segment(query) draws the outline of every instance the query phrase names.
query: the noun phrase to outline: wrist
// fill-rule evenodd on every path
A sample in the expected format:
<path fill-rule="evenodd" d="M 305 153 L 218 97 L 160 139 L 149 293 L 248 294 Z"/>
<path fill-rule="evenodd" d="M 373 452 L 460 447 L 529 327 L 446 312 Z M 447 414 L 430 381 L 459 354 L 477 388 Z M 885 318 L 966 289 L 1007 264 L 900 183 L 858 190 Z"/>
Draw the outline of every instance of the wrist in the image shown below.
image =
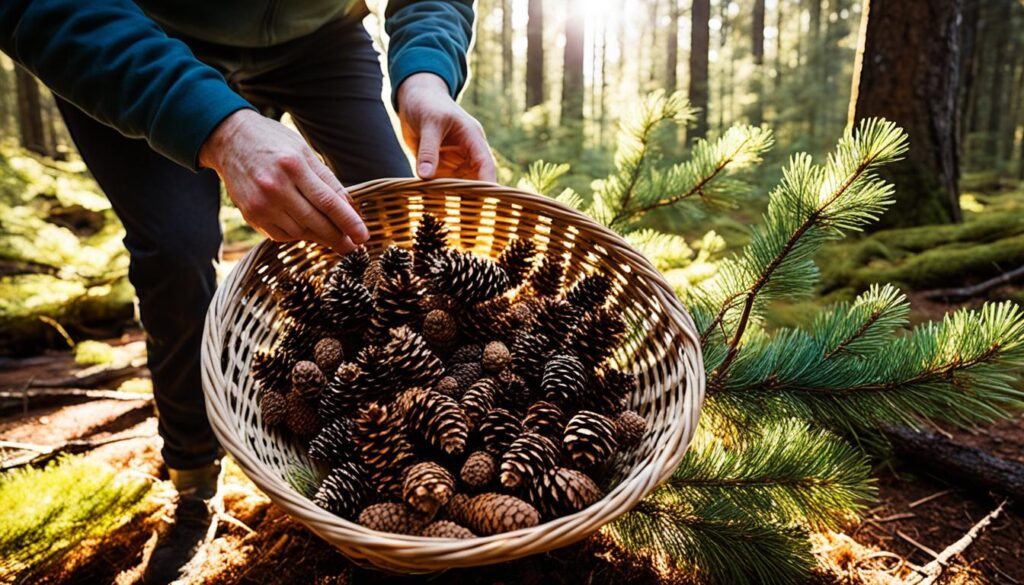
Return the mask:
<path fill-rule="evenodd" d="M 246 123 L 250 116 L 259 116 L 259 114 L 249 109 L 242 109 L 234 112 L 225 118 L 217 125 L 204 142 L 200 149 L 198 159 L 199 165 L 206 168 L 219 169 L 222 155 L 227 146 L 232 142 L 239 132 L 242 126 Z"/>
<path fill-rule="evenodd" d="M 438 75 L 428 72 L 419 72 L 411 75 L 401 82 L 396 95 L 400 109 L 402 103 L 406 101 L 407 96 L 430 94 L 442 94 L 450 98 L 449 88 L 446 81 Z"/>

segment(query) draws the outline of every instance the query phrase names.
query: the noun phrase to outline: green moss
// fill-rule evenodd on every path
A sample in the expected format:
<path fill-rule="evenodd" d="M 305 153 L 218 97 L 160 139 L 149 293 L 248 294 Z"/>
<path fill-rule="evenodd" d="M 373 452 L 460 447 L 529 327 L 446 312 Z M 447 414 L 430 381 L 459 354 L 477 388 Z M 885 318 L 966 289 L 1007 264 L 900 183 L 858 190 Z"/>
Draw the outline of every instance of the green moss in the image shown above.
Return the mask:
<path fill-rule="evenodd" d="M 87 340 L 76 344 L 74 350 L 75 362 L 81 365 L 92 365 L 107 364 L 113 362 L 115 355 L 115 349 L 110 345 L 101 341 Z"/>
<path fill-rule="evenodd" d="M 148 481 L 120 476 L 108 466 L 78 457 L 60 459 L 43 469 L 28 468 L 11 472 L 0 478 L 0 582 L 28 582 L 83 542 L 102 538 L 132 518 L 141 508 L 151 486 Z"/>

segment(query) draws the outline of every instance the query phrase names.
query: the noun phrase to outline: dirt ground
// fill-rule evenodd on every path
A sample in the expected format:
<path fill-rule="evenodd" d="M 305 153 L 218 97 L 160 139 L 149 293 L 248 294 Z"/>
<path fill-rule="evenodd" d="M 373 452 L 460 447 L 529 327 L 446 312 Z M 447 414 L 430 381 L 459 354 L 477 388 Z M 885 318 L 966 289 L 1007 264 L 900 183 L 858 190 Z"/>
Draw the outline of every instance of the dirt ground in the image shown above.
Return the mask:
<path fill-rule="evenodd" d="M 219 504 L 224 512 L 210 538 L 189 566 L 189 582 L 209 584 L 446 583 L 594 583 L 688 583 L 688 576 L 628 554 L 600 535 L 565 549 L 496 566 L 417 577 L 401 577 L 354 566 L 340 554 L 271 504 L 231 463 L 227 464 Z M 105 440 L 110 443 L 89 451 L 86 455 L 156 482 L 151 512 L 141 515 L 100 544 L 80 548 L 44 578 L 41 583 L 136 583 L 159 534 L 168 528 L 175 500 L 159 462 L 159 441 L 148 395 L 135 400 L 91 399 L 38 408 L 30 401 L 27 413 L 8 403 L 0 413 L 0 440 L 53 446 L 74 439 Z M 914 567 L 923 565 L 956 540 L 999 504 L 995 499 L 943 483 L 941 470 L 923 471 L 888 467 L 880 470 L 879 499 L 860 524 L 840 532 L 815 535 L 820 583 L 899 583 Z M 1024 584 L 1024 517 L 1020 508 L 1008 508 L 944 573 L 940 583 Z M 78 369 L 67 351 L 28 363 L 0 363 L 0 389 L 17 390 L 29 379 L 44 380 L 66 377 Z M 972 432 L 957 432 L 958 440 L 1024 463 L 1024 417 Z M 134 332 L 114 341 L 128 350 L 138 351 L 141 334 Z M 31 453 L 10 449 L 0 453 L 5 462 Z"/>

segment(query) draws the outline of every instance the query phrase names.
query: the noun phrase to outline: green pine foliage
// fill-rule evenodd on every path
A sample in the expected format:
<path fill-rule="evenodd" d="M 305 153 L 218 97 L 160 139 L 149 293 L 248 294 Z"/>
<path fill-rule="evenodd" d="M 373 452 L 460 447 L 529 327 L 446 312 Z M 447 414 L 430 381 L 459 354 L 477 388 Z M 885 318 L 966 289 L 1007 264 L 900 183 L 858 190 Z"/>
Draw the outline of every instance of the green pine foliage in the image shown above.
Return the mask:
<path fill-rule="evenodd" d="M 709 387 L 697 436 L 675 474 L 639 506 L 606 529 L 628 549 L 667 558 L 711 583 L 793 583 L 806 581 L 813 566 L 807 532 L 824 527 L 837 528 L 854 517 L 875 494 L 869 460 L 862 445 L 880 444 L 878 429 L 895 423 L 920 428 L 938 422 L 966 425 L 1001 418 L 1024 405 L 1024 396 L 1013 386 L 1024 366 L 1024 312 L 1010 302 L 956 311 L 941 321 L 908 329 L 909 302 L 892 285 L 875 285 L 851 302 L 825 308 L 804 328 L 785 328 L 770 332 L 762 326 L 764 308 L 773 300 L 806 297 L 820 284 L 815 258 L 825 244 L 876 221 L 893 201 L 895 187 L 877 176 L 879 167 L 900 159 L 908 149 L 908 136 L 892 123 L 874 118 L 846 131 L 823 164 L 802 153 L 791 158 L 777 187 L 771 190 L 762 223 L 751 230 L 749 245 L 721 260 L 722 241 L 713 232 L 696 242 L 645 228 L 644 217 L 653 210 L 674 206 L 691 214 L 728 204 L 752 191 L 741 175 L 773 145 L 769 130 L 738 125 L 717 138 L 696 141 L 686 161 L 670 165 L 661 163 L 654 138 L 660 127 L 687 123 L 694 113 L 682 96 L 654 93 L 622 125 L 614 173 L 597 183 L 589 207 L 576 192 L 557 196 L 620 232 L 676 284 L 700 331 Z M 567 166 L 537 163 L 520 184 L 554 197 Z"/>
<path fill-rule="evenodd" d="M 31 582 L 32 577 L 41 573 L 73 549 L 88 541 L 102 538 L 133 518 L 149 493 L 151 483 L 143 479 L 127 479 L 108 466 L 78 457 L 65 457 L 41 469 L 28 468 L 7 472 L 0 480 L 0 582 Z"/>

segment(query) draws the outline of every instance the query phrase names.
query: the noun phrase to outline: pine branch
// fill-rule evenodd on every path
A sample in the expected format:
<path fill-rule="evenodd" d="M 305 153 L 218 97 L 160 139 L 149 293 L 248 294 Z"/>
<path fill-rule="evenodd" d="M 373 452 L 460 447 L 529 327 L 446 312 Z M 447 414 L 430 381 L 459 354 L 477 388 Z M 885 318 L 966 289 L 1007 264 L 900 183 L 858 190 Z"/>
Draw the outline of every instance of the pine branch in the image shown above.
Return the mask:
<path fill-rule="evenodd" d="M 871 468 L 864 454 L 831 433 L 810 429 L 804 421 L 787 419 L 745 429 L 749 439 L 734 447 L 726 447 L 720 440 L 706 435 L 690 447 L 684 459 L 672 476 L 655 494 L 654 498 L 675 502 L 728 500 L 738 509 L 761 520 L 785 524 L 806 523 L 816 526 L 837 527 L 856 513 L 876 493 L 871 484 Z"/>
<path fill-rule="evenodd" d="M 698 573 L 707 582 L 733 585 L 752 584 L 786 584 L 807 582 L 814 561 L 806 533 L 802 528 L 774 523 L 761 522 L 737 509 L 728 501 L 687 503 L 665 503 L 648 497 L 631 511 L 604 528 L 607 532 L 626 548 L 641 553 L 666 556 L 678 565 Z"/>
<path fill-rule="evenodd" d="M 822 345 L 825 361 L 840 356 L 862 355 L 869 352 L 896 330 L 906 326 L 910 305 L 905 296 L 895 287 L 889 284 L 882 285 L 874 284 L 864 293 L 858 296 L 852 304 L 841 303 L 819 315 L 812 326 L 812 330 Z"/>
<path fill-rule="evenodd" d="M 542 160 L 532 162 L 525 174 L 518 180 L 517 187 L 524 190 L 532 191 L 538 194 L 552 196 L 556 187 L 558 180 L 567 173 L 571 168 L 569 164 L 559 164 L 549 163 Z"/>

